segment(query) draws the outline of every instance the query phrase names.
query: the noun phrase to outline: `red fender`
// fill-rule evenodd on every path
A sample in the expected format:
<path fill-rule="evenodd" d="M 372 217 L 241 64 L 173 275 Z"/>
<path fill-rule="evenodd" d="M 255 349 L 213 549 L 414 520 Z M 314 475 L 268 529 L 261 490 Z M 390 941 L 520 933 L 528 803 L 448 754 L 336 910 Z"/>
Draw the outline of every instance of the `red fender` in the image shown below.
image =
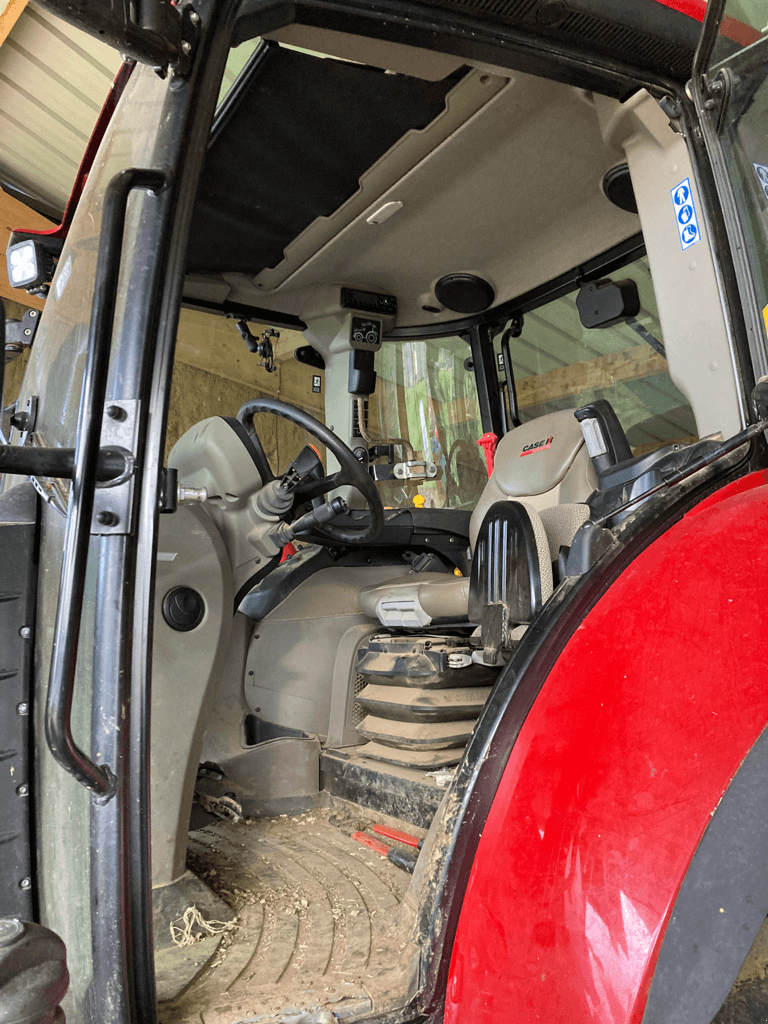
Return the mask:
<path fill-rule="evenodd" d="M 759 472 L 735 482 L 706 499 L 642 552 L 599 600 L 570 639 L 546 681 L 516 740 L 479 843 L 457 929 L 446 996 L 445 1023 L 640 1024 L 667 920 L 691 858 L 726 787 L 768 721 L 768 474 Z"/>

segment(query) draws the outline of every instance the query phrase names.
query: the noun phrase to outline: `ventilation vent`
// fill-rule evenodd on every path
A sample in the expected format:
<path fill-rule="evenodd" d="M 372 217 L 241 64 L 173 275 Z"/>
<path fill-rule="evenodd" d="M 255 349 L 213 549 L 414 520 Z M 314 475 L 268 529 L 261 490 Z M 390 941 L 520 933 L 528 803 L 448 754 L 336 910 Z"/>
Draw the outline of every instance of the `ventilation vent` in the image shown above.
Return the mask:
<path fill-rule="evenodd" d="M 547 2 L 540 0 L 426 0 L 430 5 L 450 10 L 460 10 L 514 26 L 533 30 L 537 36 L 551 36 L 553 41 L 598 50 L 611 57 L 623 59 L 633 67 L 645 66 L 684 80 L 689 76 L 694 46 L 659 38 L 629 26 L 616 24 L 591 14 L 570 10 L 568 5 L 558 0 Z"/>
<path fill-rule="evenodd" d="M 366 712 L 357 701 L 357 697 L 366 686 L 366 679 L 358 672 L 355 678 L 353 700 L 349 721 L 349 726 L 356 729 L 365 717 Z"/>
<path fill-rule="evenodd" d="M 663 69 L 675 70 L 685 75 L 689 74 L 691 57 L 687 51 L 682 55 L 679 46 L 647 35 L 625 26 L 607 24 L 603 21 L 587 14 L 570 14 L 559 27 L 559 31 L 576 38 L 580 41 L 589 42 L 609 54 L 619 52 L 630 58 L 636 64 L 650 64 Z"/>

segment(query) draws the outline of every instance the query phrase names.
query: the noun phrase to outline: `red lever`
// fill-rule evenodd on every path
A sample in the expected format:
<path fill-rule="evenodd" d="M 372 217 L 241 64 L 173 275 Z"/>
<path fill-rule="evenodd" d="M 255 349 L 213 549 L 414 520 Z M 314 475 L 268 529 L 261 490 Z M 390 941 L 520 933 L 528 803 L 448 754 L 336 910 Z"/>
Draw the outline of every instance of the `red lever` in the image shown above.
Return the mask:
<path fill-rule="evenodd" d="M 495 453 L 499 440 L 498 436 L 491 432 L 486 432 L 476 443 L 485 450 L 486 465 L 489 478 L 492 473 L 494 465 Z"/>
<path fill-rule="evenodd" d="M 423 844 L 423 839 L 381 824 L 374 824 L 371 829 L 376 833 L 385 837 L 402 843 L 420 850 Z"/>
<path fill-rule="evenodd" d="M 390 848 L 385 844 L 371 836 L 363 832 L 357 831 L 352 834 L 352 838 L 375 851 L 383 856 L 387 856 Z"/>

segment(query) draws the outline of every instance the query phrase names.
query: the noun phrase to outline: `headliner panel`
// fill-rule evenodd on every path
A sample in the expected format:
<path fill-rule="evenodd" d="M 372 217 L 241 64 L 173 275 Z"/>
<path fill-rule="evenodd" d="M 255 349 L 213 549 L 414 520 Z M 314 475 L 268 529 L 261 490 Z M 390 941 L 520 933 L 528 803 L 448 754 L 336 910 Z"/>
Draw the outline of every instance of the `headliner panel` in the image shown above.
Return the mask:
<path fill-rule="evenodd" d="M 613 207 L 599 188 L 604 172 L 624 158 L 604 145 L 592 99 L 574 88 L 516 73 L 507 85 L 389 188 L 372 197 L 368 205 L 336 230 L 332 237 L 280 282 L 273 271 L 255 276 L 227 274 L 230 300 L 290 312 L 309 320 L 331 311 L 338 300 L 338 286 L 347 285 L 395 294 L 399 302 L 398 326 L 448 321 L 457 318 L 449 309 L 437 314 L 425 312 L 422 305 L 437 305 L 433 286 L 443 274 L 462 271 L 478 274 L 494 285 L 497 303 L 511 299 L 561 274 L 641 230 L 638 217 Z M 381 225 L 367 224 L 369 214 L 387 201 L 403 202 L 403 209 Z"/>
<path fill-rule="evenodd" d="M 466 70 L 459 69 L 441 81 L 430 82 L 403 75 L 389 75 L 379 69 L 311 55 L 269 44 L 260 55 L 257 71 L 243 90 L 232 89 L 232 101 L 215 128 L 202 173 L 187 254 L 189 272 L 257 271 L 280 262 L 285 246 L 317 217 L 330 215 L 358 189 L 360 176 L 409 130 L 426 127 L 443 109 L 446 94 Z"/>

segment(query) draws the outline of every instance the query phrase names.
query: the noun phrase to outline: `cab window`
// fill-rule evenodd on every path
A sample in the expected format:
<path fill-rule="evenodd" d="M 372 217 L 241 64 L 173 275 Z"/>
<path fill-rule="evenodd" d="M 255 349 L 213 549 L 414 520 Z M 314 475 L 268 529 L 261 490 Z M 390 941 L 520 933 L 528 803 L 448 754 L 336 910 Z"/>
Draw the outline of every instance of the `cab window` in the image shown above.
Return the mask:
<path fill-rule="evenodd" d="M 509 341 L 520 418 L 523 423 L 552 411 L 577 408 L 599 398 L 607 399 L 615 410 L 636 456 L 672 443 L 688 443 L 697 439 L 696 425 L 689 403 L 671 380 L 666 363 L 663 334 L 659 320 L 647 258 L 643 257 L 613 275 L 615 281 L 629 278 L 636 283 L 640 298 L 640 312 L 631 320 L 605 328 L 587 329 L 582 325 L 577 305 L 577 290 L 525 314 L 522 335 Z M 501 353 L 501 332 L 494 341 L 497 353 Z"/>
<path fill-rule="evenodd" d="M 395 459 L 422 459 L 435 463 L 438 475 L 434 480 L 381 482 L 383 503 L 392 507 L 474 508 L 488 478 L 482 453 L 476 442 L 483 433 L 475 381 L 471 366 L 469 345 L 462 338 L 450 337 L 430 340 L 386 343 L 376 355 L 377 385 L 368 405 L 368 434 L 374 440 L 395 441 Z"/>

